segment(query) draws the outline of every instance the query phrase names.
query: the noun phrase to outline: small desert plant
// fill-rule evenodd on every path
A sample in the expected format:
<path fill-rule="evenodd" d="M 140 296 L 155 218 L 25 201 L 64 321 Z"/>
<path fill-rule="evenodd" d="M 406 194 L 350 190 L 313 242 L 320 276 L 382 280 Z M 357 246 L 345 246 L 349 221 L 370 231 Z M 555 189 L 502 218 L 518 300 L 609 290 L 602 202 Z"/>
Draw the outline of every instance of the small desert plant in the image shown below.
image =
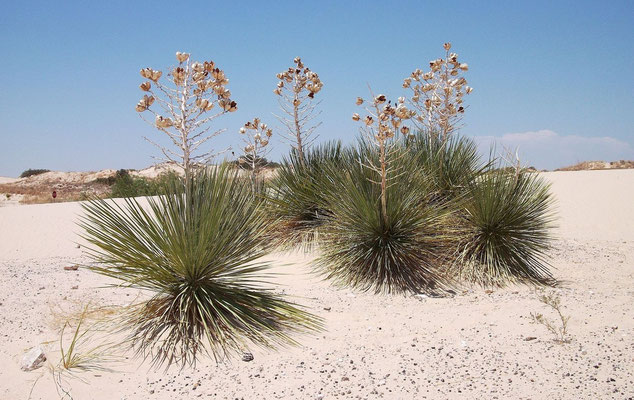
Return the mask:
<path fill-rule="evenodd" d="M 465 110 L 463 99 L 464 95 L 472 92 L 472 88 L 467 85 L 467 81 L 461 74 L 468 70 L 468 64 L 459 62 L 457 53 L 450 53 L 451 43 L 444 43 L 446 54 L 444 58 L 440 58 L 430 61 L 430 70 L 424 73 L 420 68 L 413 71 L 409 77 L 404 80 L 403 87 L 412 89 L 413 94 L 410 100 L 414 108 L 418 111 L 417 115 L 413 120 L 421 130 L 432 136 L 438 137 L 444 141 L 459 128 L 461 117 Z"/>
<path fill-rule="evenodd" d="M 59 368 L 69 371 L 107 370 L 104 364 L 108 362 L 112 362 L 115 358 L 112 353 L 113 351 L 113 345 L 108 343 L 99 345 L 89 344 L 94 342 L 93 334 L 99 329 L 95 325 L 86 327 L 85 324 L 89 307 L 87 305 L 84 310 L 78 317 L 72 338 L 68 347 L 65 347 L 63 339 L 66 328 L 70 326 L 70 322 L 66 321 L 60 333 L 60 350 L 61 356 Z"/>
<path fill-rule="evenodd" d="M 478 177 L 471 185 L 464 211 L 464 227 L 468 237 L 462 248 L 462 275 L 468 279 L 487 285 L 499 285 L 509 282 L 519 282 L 550 285 L 556 283 L 550 273 L 546 254 L 550 247 L 550 232 L 553 222 L 552 206 L 553 200 L 549 190 L 549 185 L 538 175 L 520 171 L 518 175 L 501 169 L 492 169 Z"/>
<path fill-rule="evenodd" d="M 236 169 L 224 164 L 214 168 L 194 168 L 196 161 L 206 161 L 213 155 L 210 151 L 195 155 L 197 149 L 221 131 L 209 132 L 209 122 L 223 113 L 236 111 L 237 107 L 226 87 L 228 80 L 213 62 L 191 63 L 187 53 L 175 53 L 180 65 L 169 73 L 174 87 L 158 83 L 162 72 L 147 68 L 141 71 L 142 76 L 152 81 L 165 98 L 157 97 L 150 81 L 142 83 L 141 89 L 149 93 L 136 106 L 138 112 L 150 111 L 155 114 L 155 127 L 169 136 L 178 150 L 174 151 L 159 146 L 167 159 L 177 163 L 184 171 L 184 178 L 167 179 L 161 183 L 160 196 L 147 198 L 147 202 L 130 197 L 121 202 L 97 200 L 82 204 L 85 212 L 80 224 L 84 230 L 84 237 L 93 247 L 86 250 L 96 264 L 89 267 L 94 271 L 122 281 L 122 285 L 147 291 L 151 298 L 132 307 L 122 315 L 122 328 L 129 332 L 129 342 L 142 357 L 152 359 L 154 365 L 168 364 L 193 365 L 200 354 L 211 354 L 217 361 L 251 344 L 271 346 L 295 343 L 288 333 L 313 331 L 321 326 L 319 319 L 301 310 L 274 292 L 262 273 L 269 265 L 255 260 L 268 253 L 268 220 L 263 217 L 261 196 L 254 196 L 251 182 L 240 178 Z M 167 116 L 162 116 L 150 109 L 156 99 Z M 217 104 L 221 111 L 211 116 L 204 116 Z"/>
<path fill-rule="evenodd" d="M 276 116 L 286 129 L 287 138 L 290 142 L 292 147 L 297 153 L 300 163 L 305 163 L 305 151 L 316 139 L 314 132 L 319 125 L 312 122 L 316 115 L 315 110 L 316 105 L 313 101 L 315 95 L 322 89 L 323 85 L 318 75 L 305 66 L 300 58 L 296 57 L 293 61 L 295 65 L 277 74 L 278 83 L 274 93 L 280 97 L 279 104 L 284 116 Z"/>
<path fill-rule="evenodd" d="M 98 264 L 91 268 L 96 272 L 118 279 L 126 286 L 147 291 L 152 295 L 151 299 L 138 305 L 125 316 L 125 324 L 131 331 L 131 343 L 142 356 L 151 358 L 156 365 L 177 363 L 184 366 L 194 364 L 198 355 L 209 353 L 219 360 L 233 352 L 241 351 L 249 342 L 266 346 L 294 343 L 288 332 L 310 331 L 319 327 L 319 320 L 288 302 L 267 287 L 262 273 L 269 265 L 255 260 L 266 254 L 266 240 L 267 222 L 260 209 L 261 201 L 253 196 L 249 181 L 239 178 L 236 171 L 222 165 L 212 172 L 202 171 L 190 176 L 186 182 L 168 182 L 163 196 L 148 199 L 149 209 L 135 199 L 126 199 L 122 206 L 110 201 L 96 201 L 84 204 L 85 214 L 81 224 L 85 230 L 84 238 L 95 247 L 89 253 Z"/>
<path fill-rule="evenodd" d="M 104 309 L 100 307 L 94 307 L 87 303 L 79 313 L 66 314 L 67 319 L 61 328 L 59 342 L 61 358 L 57 364 L 49 366 L 58 395 L 63 399 L 72 399 L 71 390 L 71 383 L 68 378 L 77 378 L 85 383 L 86 381 L 76 373 L 95 371 L 113 371 L 109 366 L 120 360 L 117 348 L 120 347 L 113 342 L 107 341 L 108 332 L 104 318 L 94 318 Z M 65 346 L 64 339 L 66 328 L 72 327 L 73 323 L 75 327 L 69 344 Z M 31 390 L 35 388 L 36 381 Z"/>
<path fill-rule="evenodd" d="M 41 174 L 48 172 L 50 172 L 50 170 L 46 169 L 27 169 L 20 174 L 19 178 L 25 178 Z"/>
<path fill-rule="evenodd" d="M 239 132 L 244 136 L 243 140 L 244 144 L 243 148 L 244 156 L 239 159 L 239 163 L 249 163 L 248 168 L 251 173 L 251 179 L 254 190 L 256 186 L 256 179 L 262 166 L 260 162 L 269 151 L 268 145 L 272 134 L 272 130 L 266 124 L 262 123 L 259 118 L 254 118 L 253 121 L 246 122 Z"/>
<path fill-rule="evenodd" d="M 541 313 L 531 313 L 531 317 L 535 323 L 544 325 L 555 337 L 555 341 L 562 343 L 569 343 L 571 340 L 568 330 L 568 323 L 571 317 L 563 315 L 561 308 L 561 300 L 559 296 L 553 292 L 549 294 L 543 294 L 539 296 L 539 301 L 556 311 L 559 320 L 559 324 L 548 319 Z"/>

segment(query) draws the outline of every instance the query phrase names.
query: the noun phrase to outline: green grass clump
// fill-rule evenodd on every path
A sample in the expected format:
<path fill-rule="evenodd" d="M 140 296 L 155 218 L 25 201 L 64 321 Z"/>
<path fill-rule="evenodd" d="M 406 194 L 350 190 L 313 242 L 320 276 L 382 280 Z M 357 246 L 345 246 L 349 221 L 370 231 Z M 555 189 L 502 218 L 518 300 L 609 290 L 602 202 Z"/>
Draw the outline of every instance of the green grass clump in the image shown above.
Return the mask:
<path fill-rule="evenodd" d="M 97 263 L 92 270 L 121 281 L 124 286 L 146 290 L 152 297 L 127 314 L 125 324 L 131 331 L 131 343 L 141 355 L 151 358 L 156 365 L 167 364 L 193 365 L 200 354 L 210 354 L 218 360 L 233 353 L 242 351 L 250 342 L 266 347 L 295 343 L 290 334 L 294 332 L 307 332 L 320 328 L 319 319 L 303 311 L 274 292 L 266 279 L 265 271 L 270 265 L 257 260 L 266 254 L 267 222 L 260 208 L 261 201 L 253 195 L 250 182 L 240 178 L 225 165 L 214 172 L 199 172 L 188 182 L 173 180 L 165 183 L 164 195 L 147 199 L 147 206 L 139 200 L 130 198 L 118 203 L 111 200 L 95 200 L 84 204 L 85 214 L 81 224 L 85 230 L 84 238 L 92 245 L 91 255 Z"/>

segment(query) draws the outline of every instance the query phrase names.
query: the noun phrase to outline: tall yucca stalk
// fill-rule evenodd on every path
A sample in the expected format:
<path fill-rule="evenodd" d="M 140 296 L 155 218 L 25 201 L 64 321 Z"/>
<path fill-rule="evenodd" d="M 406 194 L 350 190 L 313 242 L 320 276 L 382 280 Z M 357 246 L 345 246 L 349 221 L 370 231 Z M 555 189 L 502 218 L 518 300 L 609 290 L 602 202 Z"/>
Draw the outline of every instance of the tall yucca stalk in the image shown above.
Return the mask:
<path fill-rule="evenodd" d="M 361 161 L 364 166 L 377 173 L 378 177 L 374 179 L 367 178 L 380 186 L 380 199 L 382 214 L 385 224 L 389 223 L 387 209 L 387 189 L 389 179 L 396 171 L 392 162 L 394 152 L 398 146 L 398 135 L 399 128 L 404 135 L 409 135 L 409 128 L 401 125 L 403 121 L 411 118 L 414 114 L 404 103 L 405 99 L 401 97 L 393 106 L 384 94 L 374 95 L 370 89 L 372 97 L 369 102 L 358 96 L 356 103 L 358 105 L 367 104 L 366 110 L 367 114 L 363 121 L 361 130 L 365 135 L 366 143 L 373 144 L 378 157 L 376 163 L 371 157 Z M 360 115 L 356 112 L 352 118 L 356 121 L 361 121 Z"/>
<path fill-rule="evenodd" d="M 315 140 L 314 132 L 320 123 L 315 124 L 313 120 L 317 115 L 314 99 L 315 95 L 321 91 L 323 84 L 317 73 L 305 66 L 300 57 L 296 57 L 293 61 L 294 65 L 275 75 L 279 80 L 274 93 L 279 96 L 279 104 L 283 114 L 276 117 L 284 125 L 286 137 L 301 163 L 305 163 L 305 153 Z"/>
<path fill-rule="evenodd" d="M 186 182 L 172 182 L 166 190 L 166 195 L 147 199 L 147 203 L 136 199 L 126 199 L 122 202 L 95 200 L 82 204 L 85 212 L 80 224 L 85 230 L 84 238 L 93 246 L 89 253 L 97 264 L 91 270 L 121 281 L 123 286 L 145 290 L 151 297 L 125 316 L 125 324 L 131 331 L 131 342 L 139 353 L 152 359 L 156 365 L 177 363 L 183 365 L 193 365 L 200 353 L 209 353 L 218 360 L 253 343 L 264 346 L 295 343 L 288 333 L 310 331 L 319 328 L 319 320 L 288 302 L 272 291 L 263 274 L 268 265 L 256 260 L 265 255 L 266 223 L 259 207 L 261 202 L 253 197 L 249 181 L 238 177 L 223 166 L 214 172 L 203 172 L 192 175 Z"/>

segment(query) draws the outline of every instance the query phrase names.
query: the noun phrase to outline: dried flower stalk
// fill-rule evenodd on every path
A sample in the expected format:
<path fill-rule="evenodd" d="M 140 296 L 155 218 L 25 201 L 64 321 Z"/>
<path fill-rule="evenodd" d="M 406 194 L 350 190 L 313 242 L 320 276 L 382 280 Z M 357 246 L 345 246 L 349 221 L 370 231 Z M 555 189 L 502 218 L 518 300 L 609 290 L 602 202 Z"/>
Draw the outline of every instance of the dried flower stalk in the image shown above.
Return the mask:
<path fill-rule="evenodd" d="M 140 113 L 147 112 L 154 114 L 154 122 L 146 121 L 168 136 L 179 152 L 159 145 L 146 137 L 145 139 L 159 148 L 164 156 L 161 160 L 175 163 L 183 168 L 187 179 L 191 174 L 192 165 L 196 163 L 206 163 L 215 155 L 212 150 L 197 154 L 200 146 L 225 130 L 212 131 L 211 121 L 223 114 L 237 110 L 237 102 L 230 100 L 231 93 L 226 87 L 229 82 L 223 71 L 216 67 L 214 61 L 192 62 L 188 53 L 176 52 L 178 66 L 172 68 L 168 74 L 169 80 L 164 83 L 160 80 L 163 72 L 147 68 L 140 71 L 142 77 L 149 79 L 140 85 L 140 89 L 147 93 L 136 106 L 136 111 Z M 155 103 L 160 107 L 159 112 L 152 108 Z M 215 107 L 219 111 L 210 113 Z"/>
<path fill-rule="evenodd" d="M 317 114 L 315 111 L 316 105 L 313 101 L 315 95 L 322 89 L 323 85 L 318 75 L 303 64 L 299 56 L 294 61 L 295 66 L 275 75 L 280 80 L 273 92 L 280 97 L 279 102 L 281 109 L 285 115 L 281 116 L 275 115 L 286 128 L 286 135 L 292 146 L 297 151 L 301 162 L 304 163 L 304 150 L 311 145 L 316 138 L 313 134 L 315 130 L 320 124 L 310 124 Z"/>
<path fill-rule="evenodd" d="M 246 163 L 250 164 L 251 170 L 251 177 L 252 183 L 255 189 L 256 178 L 260 171 L 260 161 L 268 154 L 269 150 L 268 145 L 273 132 L 267 125 L 261 122 L 259 118 L 254 118 L 253 120 L 246 123 L 240 128 L 239 132 L 244 136 L 243 141 L 245 145 L 242 149 L 245 155 L 238 160 L 241 164 Z"/>
<path fill-rule="evenodd" d="M 381 205 L 384 222 L 388 224 L 387 205 L 387 199 L 388 175 L 393 171 L 389 163 L 389 159 L 398 139 L 396 132 L 399 131 L 403 135 L 407 137 L 411 135 L 409 127 L 402 125 L 403 121 L 411 118 L 416 115 L 415 111 L 409 109 L 405 104 L 405 99 L 401 96 L 394 105 L 382 94 L 375 96 L 370 88 L 372 98 L 369 102 L 360 97 L 355 101 L 357 105 L 369 104 L 366 108 L 367 114 L 363 119 L 358 113 L 353 113 L 352 120 L 363 123 L 362 130 L 368 137 L 370 141 L 378 151 L 379 159 L 379 165 L 375 165 L 372 160 L 366 160 L 366 166 L 380 175 L 380 182 L 374 182 L 381 185 Z"/>
<path fill-rule="evenodd" d="M 467 80 L 461 75 L 468 70 L 468 64 L 459 62 L 457 53 L 450 53 L 451 43 L 445 43 L 444 48 L 446 52 L 445 58 L 440 58 L 430 61 L 430 70 L 424 73 L 420 68 L 413 71 L 409 77 L 404 80 L 403 87 L 411 89 L 413 94 L 409 101 L 419 113 L 413 120 L 417 127 L 426 131 L 431 135 L 439 135 L 443 141 L 458 129 L 465 108 L 463 99 L 465 95 L 471 93 L 473 89 L 467 85 Z"/>

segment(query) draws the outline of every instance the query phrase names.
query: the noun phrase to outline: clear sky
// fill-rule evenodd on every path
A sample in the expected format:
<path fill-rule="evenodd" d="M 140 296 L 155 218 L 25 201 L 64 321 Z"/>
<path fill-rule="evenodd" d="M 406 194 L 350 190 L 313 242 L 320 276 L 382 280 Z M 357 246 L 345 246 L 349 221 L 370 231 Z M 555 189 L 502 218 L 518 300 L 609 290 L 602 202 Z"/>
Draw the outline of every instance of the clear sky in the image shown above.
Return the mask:
<path fill-rule="evenodd" d="M 272 92 L 276 83 L 275 74 L 288 67 L 297 55 L 322 78 L 320 140 L 339 139 L 350 142 L 358 133 L 358 126 L 349 117 L 358 109 L 354 103 L 356 96 L 367 96 L 367 84 L 393 98 L 406 93 L 401 81 L 416 68 L 426 68 L 429 60 L 443 55 L 442 44 L 449 40 L 462 61 L 471 65 L 466 77 L 475 90 L 469 97 L 462 134 L 475 137 L 486 148 L 492 140 L 509 147 L 519 146 L 524 161 L 539 168 L 552 168 L 588 159 L 634 159 L 634 1 L 451 1 L 243 1 L 152 1 L 115 1 L 6 1 L 1 5 L 0 24 L 0 176 L 16 176 L 28 167 L 57 170 L 94 170 L 108 168 L 142 168 L 152 164 L 157 151 L 141 137 L 156 135 L 138 116 L 133 108 L 141 95 L 139 69 L 150 66 L 160 70 L 175 64 L 175 51 L 191 52 L 193 60 L 214 60 L 227 74 L 239 111 L 215 121 L 217 127 L 228 130 L 211 144 L 216 149 L 239 144 L 238 127 L 256 115 L 274 127 L 278 126 L 272 113 L 278 111 L 277 98 Z M 289 145 L 274 139 L 272 159 L 279 159 Z"/>

